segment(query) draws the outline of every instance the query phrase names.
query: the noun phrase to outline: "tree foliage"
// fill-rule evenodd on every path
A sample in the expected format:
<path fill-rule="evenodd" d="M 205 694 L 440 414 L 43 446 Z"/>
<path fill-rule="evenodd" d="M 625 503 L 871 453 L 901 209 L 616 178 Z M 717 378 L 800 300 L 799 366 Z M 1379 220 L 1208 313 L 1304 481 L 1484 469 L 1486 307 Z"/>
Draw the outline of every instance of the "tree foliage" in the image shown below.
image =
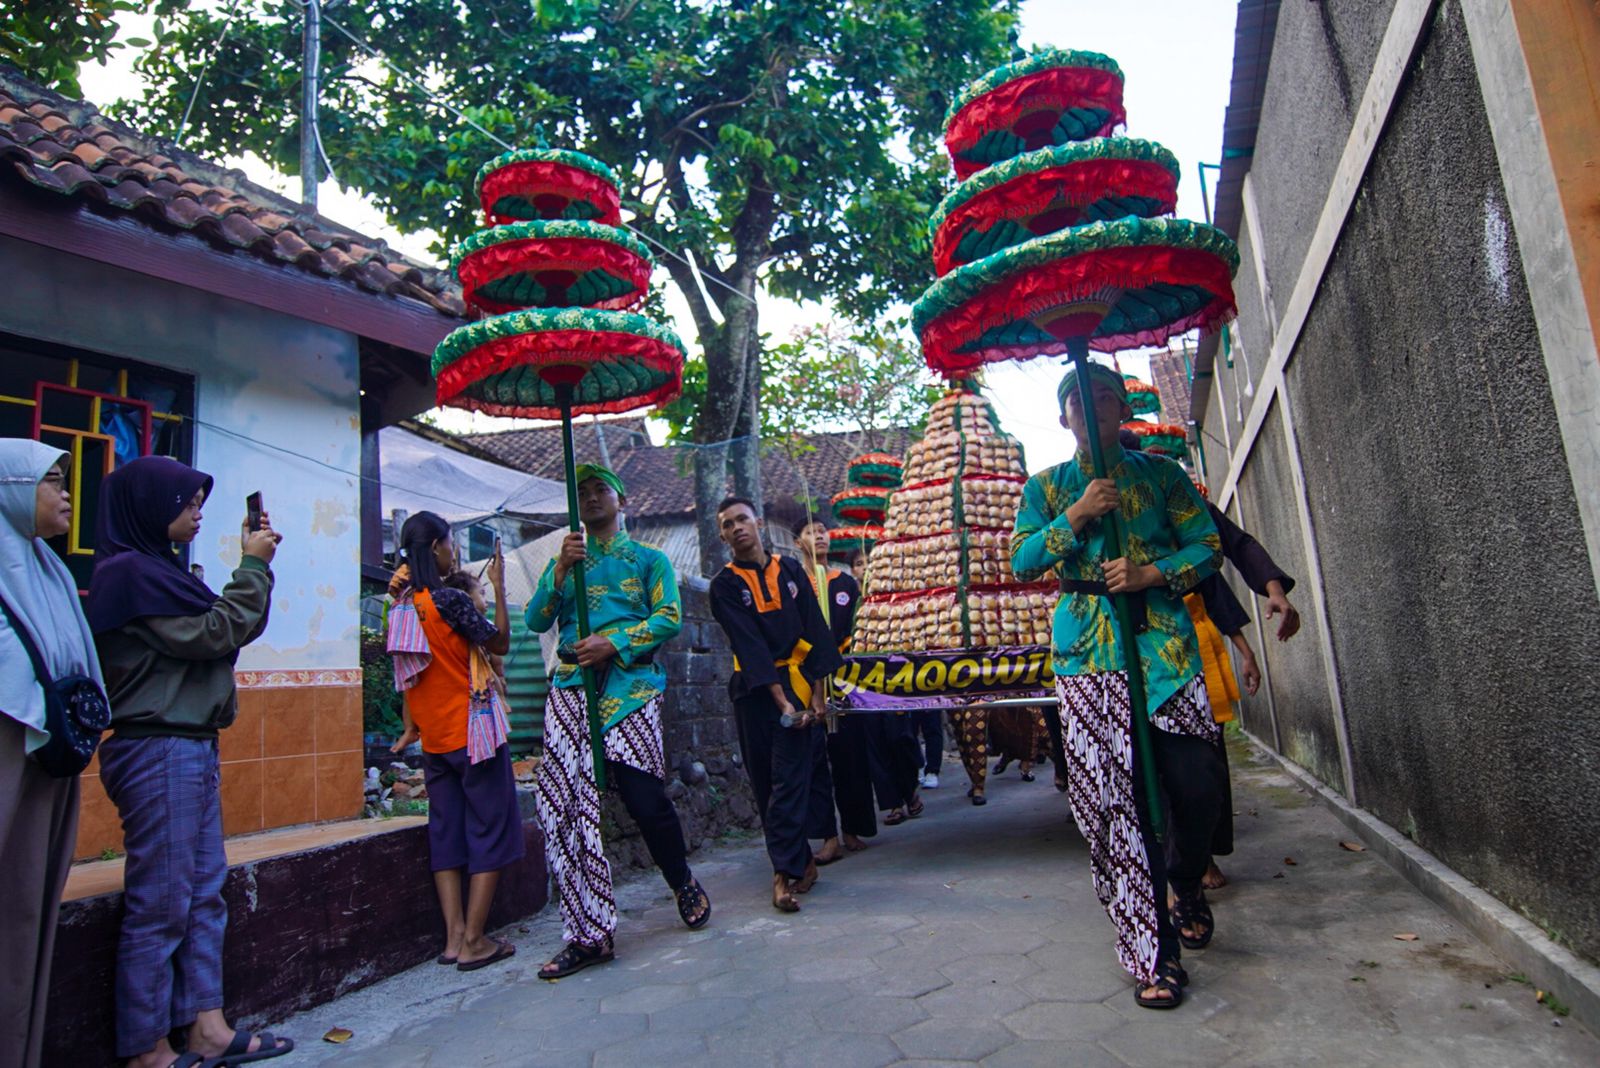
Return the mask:
<path fill-rule="evenodd" d="M 152 42 L 136 38 L 119 40 L 120 16 L 154 11 L 158 16 L 156 35 L 164 36 L 165 28 L 159 17 L 168 16 L 186 7 L 188 0 L 7 0 L 4 19 L 0 21 L 0 61 L 12 64 L 38 83 L 74 98 L 83 95 L 77 78 L 84 62 L 104 63 L 115 53 L 130 47 L 148 47 Z"/>
<path fill-rule="evenodd" d="M 447 0 L 347 0 L 327 14 L 506 143 L 528 146 L 541 126 L 552 144 L 582 148 L 619 171 L 628 223 L 677 254 L 658 257 L 689 306 L 709 385 L 693 422 L 695 441 L 750 440 L 759 423 L 760 340 L 756 290 L 802 299 L 829 298 L 842 313 L 863 321 L 924 288 L 930 275 L 925 222 L 947 179 L 937 139 L 951 92 L 1004 57 L 1019 0 Z M 411 82 L 363 52 L 330 23 L 324 32 L 321 132 L 338 180 L 363 191 L 402 229 L 433 228 L 450 244 L 480 224 L 470 184 L 479 164 L 501 150 L 491 138 L 433 103 Z M 214 59 L 189 125 L 188 147 L 221 155 L 254 151 L 288 174 L 298 169 L 301 8 L 296 0 L 241 0 L 241 15 L 217 49 L 222 13 L 190 12 L 176 44 L 152 51 L 139 64 L 150 85 L 132 119 L 159 128 L 172 127 L 203 64 Z M 701 450 L 695 473 L 698 499 L 714 503 L 727 484 L 723 450 Z M 759 464 L 753 450 L 732 455 L 736 487 L 759 500 Z M 708 520 L 701 535 L 704 564 L 720 550 Z"/>
<path fill-rule="evenodd" d="M 761 439 L 765 447 L 777 448 L 794 458 L 806 449 L 805 437 L 821 430 L 851 434 L 852 447 L 865 451 L 874 448 L 875 432 L 899 427 L 921 428 L 942 388 L 928 371 L 905 323 L 893 320 L 880 327 L 834 320 L 801 329 L 791 341 L 767 348 L 762 360 Z M 703 401 L 706 385 L 705 364 L 697 359 L 686 369 L 684 395 L 657 413 L 669 426 L 668 442 L 692 441 L 694 413 Z"/>

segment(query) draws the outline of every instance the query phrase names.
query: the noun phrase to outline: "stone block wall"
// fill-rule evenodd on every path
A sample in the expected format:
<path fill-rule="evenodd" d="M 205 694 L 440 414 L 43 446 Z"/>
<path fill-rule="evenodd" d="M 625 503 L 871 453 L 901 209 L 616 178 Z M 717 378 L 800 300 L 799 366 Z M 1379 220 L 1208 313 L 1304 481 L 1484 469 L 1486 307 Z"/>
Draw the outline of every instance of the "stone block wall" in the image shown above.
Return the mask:
<path fill-rule="evenodd" d="M 721 628 L 710 615 L 707 580 L 697 576 L 680 581 L 685 624 L 679 635 L 656 654 L 667 671 L 668 683 L 663 712 L 663 730 L 669 777 L 667 792 L 677 808 L 691 854 L 705 844 L 731 831 L 760 829 L 747 773 L 743 768 L 728 688 L 734 662 Z M 652 862 L 637 829 L 614 792 L 606 794 L 602 812 L 608 859 L 622 867 L 651 867 Z"/>

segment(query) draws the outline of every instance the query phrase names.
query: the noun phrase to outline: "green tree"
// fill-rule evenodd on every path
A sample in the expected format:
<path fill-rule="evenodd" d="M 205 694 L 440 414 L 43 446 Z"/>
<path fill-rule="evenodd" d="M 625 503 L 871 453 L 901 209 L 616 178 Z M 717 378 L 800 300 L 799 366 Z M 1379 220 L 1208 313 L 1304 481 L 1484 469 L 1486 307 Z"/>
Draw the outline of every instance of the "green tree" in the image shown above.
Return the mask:
<path fill-rule="evenodd" d="M 510 144 L 529 145 L 541 124 L 554 144 L 578 146 L 618 169 L 630 225 L 682 255 L 659 257 L 690 309 L 709 387 L 694 417 L 693 438 L 702 444 L 737 439 L 734 448 L 696 450 L 695 475 L 703 565 L 709 573 L 721 558 L 712 511 L 732 468 L 735 489 L 760 500 L 757 436 L 761 376 L 757 289 L 801 299 L 830 298 L 843 313 L 863 320 L 924 288 L 930 274 L 925 222 L 947 179 L 937 140 L 950 92 L 1004 57 L 1020 0 L 538 0 L 348 0 L 328 15 L 459 107 L 470 120 Z M 470 182 L 482 161 L 500 150 L 490 138 L 426 100 L 416 87 L 329 27 L 324 29 L 322 136 L 339 181 L 364 191 L 402 229 L 432 227 L 452 243 L 480 224 Z M 215 51 L 222 15 L 194 13 L 180 27 L 181 43 L 148 53 L 139 66 L 150 82 L 134 120 L 169 129 L 203 63 L 215 59 L 189 126 L 189 145 L 218 154 L 258 153 L 288 174 L 298 167 L 299 0 L 241 0 L 243 14 Z"/>
<path fill-rule="evenodd" d="M 762 359 L 761 439 L 764 446 L 781 450 L 793 459 L 806 449 L 805 436 L 818 431 L 841 431 L 849 435 L 852 448 L 865 451 L 881 447 L 881 431 L 899 427 L 920 427 L 942 389 L 927 369 L 904 321 L 890 321 L 881 327 L 832 320 L 800 330 L 790 342 L 768 347 Z M 669 443 L 693 442 L 694 415 L 704 400 L 706 387 L 705 361 L 692 360 L 686 368 L 684 395 L 657 413 L 667 424 Z"/>
<path fill-rule="evenodd" d="M 189 0 L 7 0 L 4 20 L 0 20 L 0 61 L 15 65 L 29 77 L 47 87 L 76 98 L 83 94 L 77 78 L 83 64 L 91 61 L 103 64 L 114 53 L 129 47 L 147 47 L 153 42 L 135 38 L 118 40 L 120 15 L 157 12 L 156 37 L 166 36 L 162 19 L 186 8 Z"/>

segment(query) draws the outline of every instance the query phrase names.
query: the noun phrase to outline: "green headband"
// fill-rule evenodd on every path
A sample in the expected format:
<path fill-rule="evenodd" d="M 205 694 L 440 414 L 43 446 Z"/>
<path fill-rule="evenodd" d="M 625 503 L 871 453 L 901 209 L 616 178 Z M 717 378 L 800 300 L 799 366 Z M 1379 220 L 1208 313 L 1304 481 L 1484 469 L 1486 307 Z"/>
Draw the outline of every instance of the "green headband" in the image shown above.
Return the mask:
<path fill-rule="evenodd" d="M 1113 388 L 1117 396 L 1123 403 L 1127 402 L 1126 386 L 1122 377 L 1117 371 L 1105 365 L 1091 362 L 1087 365 L 1092 387 L 1093 381 L 1097 379 Z M 1058 402 L 1062 412 L 1066 411 L 1068 398 L 1076 393 L 1078 386 L 1078 378 L 1077 365 L 1070 368 L 1062 379 L 1057 390 Z"/>
<path fill-rule="evenodd" d="M 623 482 L 614 472 L 599 464 L 585 463 L 577 465 L 575 472 L 575 479 L 578 486 L 590 479 L 598 479 L 612 488 L 619 498 L 627 496 Z"/>

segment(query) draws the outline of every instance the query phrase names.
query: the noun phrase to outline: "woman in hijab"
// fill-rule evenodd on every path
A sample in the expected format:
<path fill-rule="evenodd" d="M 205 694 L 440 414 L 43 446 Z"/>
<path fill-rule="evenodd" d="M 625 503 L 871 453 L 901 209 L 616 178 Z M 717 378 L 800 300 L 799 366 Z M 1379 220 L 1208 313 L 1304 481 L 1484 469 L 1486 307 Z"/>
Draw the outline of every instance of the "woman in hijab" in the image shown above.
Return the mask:
<path fill-rule="evenodd" d="M 40 1065 L 51 962 L 60 896 L 74 851 L 78 811 L 78 778 L 54 778 L 27 756 L 46 742 L 45 698 L 24 643 L 13 626 L 24 628 L 53 678 L 81 674 L 100 681 L 100 671 L 72 575 L 43 539 L 67 533 L 73 511 L 65 480 L 66 453 L 32 440 L 0 439 L 0 593 L 9 612 L 0 612 L 0 897 L 6 913 L 0 932 L 0 1049 L 26 1068 Z"/>
<path fill-rule="evenodd" d="M 113 711 L 113 734 L 100 749 L 101 778 L 122 819 L 126 853 L 124 913 L 116 978 L 117 1053 L 139 1068 L 187 1068 L 211 1057 L 231 1066 L 282 1055 L 294 1048 L 292 1040 L 234 1031 L 223 1015 L 222 952 L 227 910 L 221 892 L 227 869 L 222 833 L 218 732 L 232 723 L 237 712 L 233 666 L 240 649 L 258 637 L 266 627 L 273 577 L 269 567 L 281 539 L 263 514 L 259 531 L 242 528 L 243 559 L 219 596 L 182 565 L 172 543 L 189 543 L 197 536 L 213 478 L 167 457 L 133 459 L 106 478 L 100 493 L 96 563 L 86 605 Z M 169 1031 L 187 1030 L 187 1052 L 181 1056 L 169 1045 Z"/>

